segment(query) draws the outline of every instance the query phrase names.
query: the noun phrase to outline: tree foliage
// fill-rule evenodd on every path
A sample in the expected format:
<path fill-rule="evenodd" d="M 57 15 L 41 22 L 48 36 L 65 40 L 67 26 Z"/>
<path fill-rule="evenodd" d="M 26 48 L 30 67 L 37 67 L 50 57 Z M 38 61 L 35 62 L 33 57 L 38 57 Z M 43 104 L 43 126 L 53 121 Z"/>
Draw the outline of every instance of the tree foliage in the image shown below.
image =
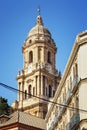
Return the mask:
<path fill-rule="evenodd" d="M 5 114 L 5 115 L 9 115 L 9 108 L 10 108 L 8 104 L 8 100 L 4 98 L 0 97 L 0 115 Z"/>

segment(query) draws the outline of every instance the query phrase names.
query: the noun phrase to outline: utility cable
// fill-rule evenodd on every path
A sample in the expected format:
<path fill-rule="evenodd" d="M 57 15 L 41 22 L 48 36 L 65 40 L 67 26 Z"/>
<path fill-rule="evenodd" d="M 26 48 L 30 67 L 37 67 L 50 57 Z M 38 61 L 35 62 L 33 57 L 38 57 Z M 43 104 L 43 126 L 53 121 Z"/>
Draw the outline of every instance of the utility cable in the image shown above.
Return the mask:
<path fill-rule="evenodd" d="M 56 105 L 67 108 L 72 110 L 76 110 L 87 113 L 87 110 L 77 108 L 66 105 L 62 104 L 52 101 L 39 97 L 28 93 L 26 93 L 28 95 L 32 97 L 34 97 L 42 100 Z M 22 91 L 7 85 L 3 83 L 0 83 L 0 87 L 1 86 L 12 91 L 23 93 L 25 94 L 25 92 Z"/>

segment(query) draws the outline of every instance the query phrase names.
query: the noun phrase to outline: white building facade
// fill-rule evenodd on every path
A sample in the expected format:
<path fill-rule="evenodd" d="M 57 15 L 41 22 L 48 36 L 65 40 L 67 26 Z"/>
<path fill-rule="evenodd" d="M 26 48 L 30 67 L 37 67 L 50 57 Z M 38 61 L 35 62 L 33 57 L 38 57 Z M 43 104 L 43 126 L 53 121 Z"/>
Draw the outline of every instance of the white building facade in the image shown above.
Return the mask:
<path fill-rule="evenodd" d="M 47 130 L 87 130 L 87 102 L 86 104 L 87 96 L 87 31 L 84 31 L 77 36 L 72 50 L 63 75 L 59 85 L 55 94 L 53 102 L 55 102 L 58 104 L 52 104 L 46 116 L 47 128 Z"/>

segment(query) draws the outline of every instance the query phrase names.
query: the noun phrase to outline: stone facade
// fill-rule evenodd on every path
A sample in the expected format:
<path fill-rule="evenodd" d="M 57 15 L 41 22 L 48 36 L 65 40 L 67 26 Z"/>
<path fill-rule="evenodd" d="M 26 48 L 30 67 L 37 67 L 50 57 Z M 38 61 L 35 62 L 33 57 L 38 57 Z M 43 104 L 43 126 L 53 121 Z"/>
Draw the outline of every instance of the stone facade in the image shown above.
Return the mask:
<path fill-rule="evenodd" d="M 20 72 L 20 70 L 17 76 L 18 86 L 19 93 L 18 91 L 18 108 L 23 111 L 42 118 L 45 118 L 48 108 L 48 104 L 46 101 L 38 99 L 37 97 L 43 98 L 47 100 L 54 97 L 54 95 L 60 80 L 60 76 L 57 70 L 55 65 L 56 63 L 56 58 L 55 58 L 57 50 L 56 45 L 53 39 L 52 38 L 51 34 L 48 29 L 44 27 L 42 19 L 43 18 L 39 15 L 38 14 L 36 21 L 36 26 L 31 29 L 26 39 L 22 48 L 22 50 L 24 62 L 23 70 Z M 14 109 L 17 109 L 17 102 L 15 105 L 15 103 L 12 105 Z"/>

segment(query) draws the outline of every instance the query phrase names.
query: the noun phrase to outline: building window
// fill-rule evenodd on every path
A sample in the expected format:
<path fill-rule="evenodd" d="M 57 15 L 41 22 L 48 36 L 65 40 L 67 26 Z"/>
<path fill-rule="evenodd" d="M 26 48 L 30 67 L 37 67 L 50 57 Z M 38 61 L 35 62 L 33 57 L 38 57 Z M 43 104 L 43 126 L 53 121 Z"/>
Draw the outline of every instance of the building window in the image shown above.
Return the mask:
<path fill-rule="evenodd" d="M 28 95 L 29 93 L 28 97 L 31 98 L 31 85 L 29 85 L 28 90 Z"/>
<path fill-rule="evenodd" d="M 52 97 L 52 88 L 49 84 L 49 98 Z"/>
<path fill-rule="evenodd" d="M 27 90 L 25 90 L 25 99 L 27 99 Z"/>
<path fill-rule="evenodd" d="M 48 63 L 51 63 L 51 52 L 48 51 L 48 57 L 47 55 L 48 61 Z"/>
<path fill-rule="evenodd" d="M 48 39 L 48 43 L 51 43 L 50 39 L 49 41 Z"/>
<path fill-rule="evenodd" d="M 32 43 L 32 40 L 30 38 L 29 43 Z"/>
<path fill-rule="evenodd" d="M 63 102 L 65 98 L 64 91 L 62 95 L 63 95 Z"/>
<path fill-rule="evenodd" d="M 33 87 L 33 95 L 35 95 L 35 87 Z"/>
<path fill-rule="evenodd" d="M 29 63 L 32 63 L 33 61 L 33 52 L 31 50 L 29 53 Z"/>
<path fill-rule="evenodd" d="M 41 57 L 42 54 L 42 51 L 40 47 L 38 49 L 38 60 L 40 63 L 41 60 L 42 55 Z"/>
<path fill-rule="evenodd" d="M 43 76 L 43 95 L 45 95 L 45 76 Z"/>
<path fill-rule="evenodd" d="M 78 76 L 78 67 L 76 63 L 75 66 L 75 75 Z"/>
<path fill-rule="evenodd" d="M 75 76 L 75 67 L 73 67 L 73 79 Z"/>
<path fill-rule="evenodd" d="M 19 94 L 19 99 L 20 101 L 20 96 L 21 92 L 20 94 L 21 88 L 21 82 L 19 82 L 19 92 L 18 90 Z"/>
<path fill-rule="evenodd" d="M 78 77 L 78 67 L 76 63 L 75 62 L 75 66 L 73 68 L 73 77 L 74 79 L 77 75 Z"/>
<path fill-rule="evenodd" d="M 55 116 L 57 116 L 58 112 L 58 106 L 56 106 L 55 109 Z"/>
<path fill-rule="evenodd" d="M 47 95 L 47 86 L 46 88 L 46 97 Z"/>
<path fill-rule="evenodd" d="M 55 94 L 55 90 L 53 90 L 53 98 Z"/>
<path fill-rule="evenodd" d="M 37 92 L 38 80 L 38 76 L 36 76 L 36 94 L 37 96 Z"/>
<path fill-rule="evenodd" d="M 70 88 L 72 88 L 72 79 L 70 75 Z"/>

